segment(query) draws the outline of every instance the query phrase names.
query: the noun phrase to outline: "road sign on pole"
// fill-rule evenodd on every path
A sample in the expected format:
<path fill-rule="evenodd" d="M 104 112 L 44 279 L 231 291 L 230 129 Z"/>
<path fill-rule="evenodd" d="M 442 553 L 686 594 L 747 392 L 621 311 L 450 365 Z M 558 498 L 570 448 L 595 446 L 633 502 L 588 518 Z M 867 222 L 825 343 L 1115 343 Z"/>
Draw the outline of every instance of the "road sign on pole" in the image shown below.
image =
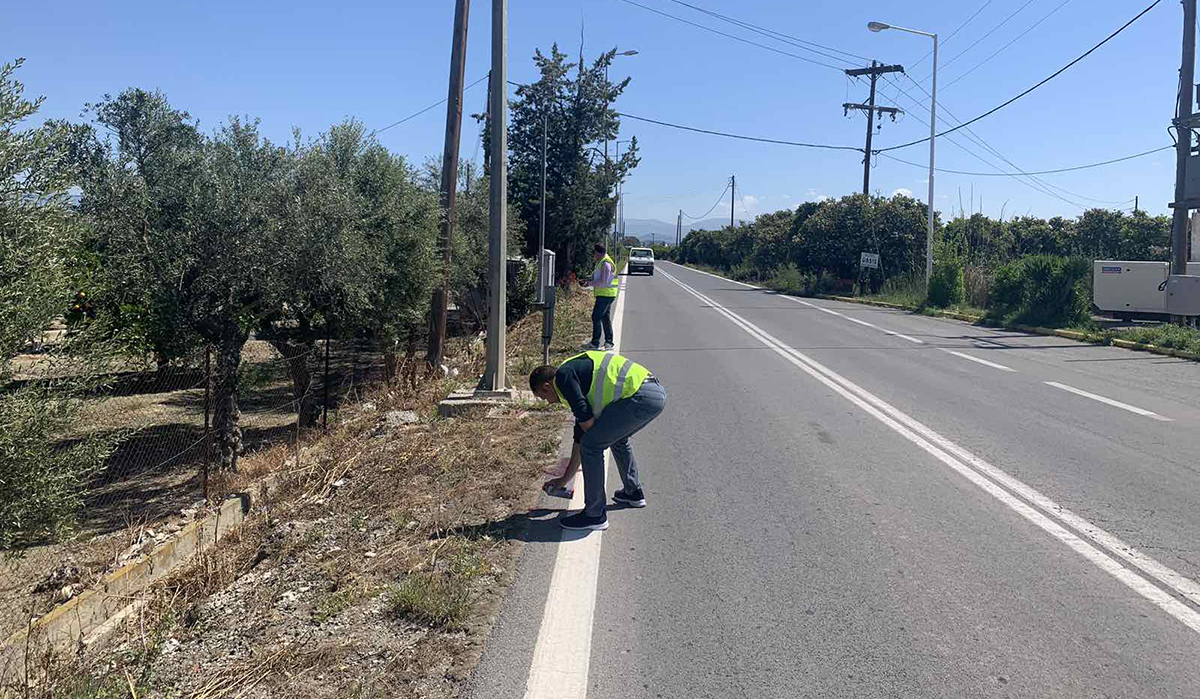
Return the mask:
<path fill-rule="evenodd" d="M 860 259 L 860 268 L 878 269 L 880 261 L 880 254 L 863 252 L 862 251 Z"/>

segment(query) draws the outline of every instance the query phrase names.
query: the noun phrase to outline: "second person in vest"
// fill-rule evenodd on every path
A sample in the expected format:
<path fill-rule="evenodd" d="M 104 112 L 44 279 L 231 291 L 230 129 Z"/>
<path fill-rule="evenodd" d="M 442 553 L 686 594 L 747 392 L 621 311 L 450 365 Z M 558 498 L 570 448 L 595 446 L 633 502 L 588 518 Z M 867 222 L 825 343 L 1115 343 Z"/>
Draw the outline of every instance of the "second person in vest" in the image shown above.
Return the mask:
<path fill-rule="evenodd" d="M 614 336 L 612 324 L 612 307 L 618 297 L 619 281 L 613 260 L 607 253 L 604 245 L 597 243 L 594 247 L 594 256 L 596 263 L 592 277 L 589 283 L 594 292 L 595 300 L 592 315 L 593 331 L 591 341 L 583 346 L 584 350 L 614 349 Z M 604 341 L 601 345 L 602 332 Z"/>

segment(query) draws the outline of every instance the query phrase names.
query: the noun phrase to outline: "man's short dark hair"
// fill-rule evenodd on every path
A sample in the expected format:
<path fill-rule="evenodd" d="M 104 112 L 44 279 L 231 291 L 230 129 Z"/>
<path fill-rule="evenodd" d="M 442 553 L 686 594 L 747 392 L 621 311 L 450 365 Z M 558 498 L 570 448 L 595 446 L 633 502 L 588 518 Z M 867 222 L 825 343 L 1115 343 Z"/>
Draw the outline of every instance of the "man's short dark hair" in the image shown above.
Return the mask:
<path fill-rule="evenodd" d="M 535 368 L 531 373 L 529 379 L 530 389 L 535 391 L 544 384 L 553 381 L 557 370 L 556 367 L 549 365 L 545 365 Z"/>
<path fill-rule="evenodd" d="M 606 248 L 602 243 L 598 243 L 594 245 L 594 252 L 598 254 L 606 254 Z"/>

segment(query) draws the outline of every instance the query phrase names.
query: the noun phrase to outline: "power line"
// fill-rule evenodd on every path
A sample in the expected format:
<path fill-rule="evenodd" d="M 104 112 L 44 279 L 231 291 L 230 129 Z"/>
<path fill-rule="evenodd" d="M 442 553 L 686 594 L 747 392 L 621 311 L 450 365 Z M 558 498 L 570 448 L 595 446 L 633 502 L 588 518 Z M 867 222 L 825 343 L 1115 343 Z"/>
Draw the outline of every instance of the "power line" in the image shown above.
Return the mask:
<path fill-rule="evenodd" d="M 989 56 L 945 85 L 943 89 L 948 88 L 961 80 L 983 65 L 990 61 L 1039 26 L 1069 3 L 1072 0 L 1065 0 L 1020 34 Z"/>
<path fill-rule="evenodd" d="M 428 106 L 415 113 L 389 125 L 373 131 L 372 136 L 400 125 L 425 113 L 447 102 L 446 97 L 435 103 Z M 486 80 L 488 76 L 484 76 L 468 85 L 464 88 L 464 92 Z"/>
<path fill-rule="evenodd" d="M 632 5 L 674 20 L 732 39 L 777 53 L 795 58 L 799 60 L 836 70 L 840 72 L 842 68 L 785 51 L 711 28 L 671 14 L 641 4 L 632 0 L 618 0 L 622 2 Z"/>
<path fill-rule="evenodd" d="M 941 67 L 946 67 L 989 37 L 1026 8 L 1035 1 L 1033 0 L 1027 0 L 1025 3 L 1003 20 L 967 47 L 955 55 L 944 62 Z M 933 73 L 927 76 L 921 82 L 928 79 Z"/>
<path fill-rule="evenodd" d="M 725 193 L 729 191 L 730 183 L 727 183 L 726 187 L 719 196 L 715 204 L 704 214 L 700 216 L 692 216 L 681 210 L 680 210 L 684 217 L 694 220 L 700 220 L 706 217 L 719 206 L 723 204 Z"/>
<path fill-rule="evenodd" d="M 988 0 L 944 39 L 941 40 L 942 44 L 948 42 L 988 7 L 995 0 Z M 918 60 L 909 65 L 909 70 L 914 69 L 926 60 L 932 55 L 932 49 L 930 49 Z M 895 93 L 890 99 L 895 100 Z"/>
<path fill-rule="evenodd" d="M 796 47 L 808 50 L 831 59 L 851 63 L 852 61 L 808 48 L 806 46 L 811 46 L 841 54 L 862 61 L 870 61 L 871 59 L 852 53 L 789 35 L 717 13 L 680 0 L 668 0 L 674 3 L 753 31 L 774 38 L 781 38 L 791 40 L 785 43 L 795 42 Z"/>
<path fill-rule="evenodd" d="M 1079 208 L 1087 208 L 1083 205 L 1054 192 L 1056 190 L 1076 199 L 1082 199 L 1104 204 L 1123 203 L 1097 199 L 1075 193 L 1032 176 L 1028 176 L 1029 182 L 1016 177 L 1016 181 L 1020 182 L 1042 193 Z M 1021 168 L 993 147 L 985 140 L 968 127 L 965 132 L 968 139 L 1006 163 L 1019 173 Z M 999 172 L 1004 173 L 1003 169 L 977 155 L 951 139 L 951 142 Z M 944 113 L 956 121 L 961 122 L 956 115 L 939 103 Z M 909 77 L 910 81 L 929 96 L 929 92 L 921 85 Z M 912 96 L 900 86 L 901 92 L 911 101 L 916 104 Z M 943 116 L 942 123 L 948 123 Z"/>
<path fill-rule="evenodd" d="M 801 147 L 836 150 L 848 150 L 862 152 L 862 148 L 848 146 L 806 143 L 741 135 L 687 126 L 638 116 L 626 113 L 617 112 L 617 116 L 688 131 L 737 139 L 758 142 Z"/>
<path fill-rule="evenodd" d="M 969 176 L 1008 177 L 1055 174 L 1095 168 L 1142 157 L 1165 150 L 1172 149 L 1175 145 L 1169 145 L 1117 158 L 1084 165 L 1028 172 L 1022 171 L 1014 173 L 974 172 L 934 167 L 936 172 Z M 879 154 L 885 157 L 895 161 L 921 168 L 927 169 L 928 163 L 918 163 L 886 154 Z"/>
<path fill-rule="evenodd" d="M 1032 92 L 1067 70 L 1115 37 L 1159 4 L 1162 0 L 1155 0 L 1151 4 L 1103 40 L 1081 55 L 1046 78 L 1010 99 L 974 118 L 960 124 L 944 132 L 935 135 L 939 137 L 963 128 L 992 114 L 1009 105 Z M 873 151 L 876 154 L 908 147 L 929 141 L 929 136 L 921 139 L 899 145 Z"/>
<path fill-rule="evenodd" d="M 1014 180 L 1035 191 L 1059 200 L 1072 206 L 1083 209 L 1088 207 L 1054 192 L 1048 185 L 1033 177 L 1029 177 L 1028 181 L 1016 176 Z M 969 127 L 965 132 L 968 139 L 985 150 L 1009 164 L 1013 168 L 1019 170 L 1017 166 L 976 135 Z M 951 137 L 947 137 L 948 141 L 968 154 L 998 172 L 1003 173 L 1004 169 L 958 142 Z M 900 84 L 895 85 L 905 97 L 916 105 L 916 101 Z M 928 123 L 915 114 L 911 116 L 928 127 Z M 920 84 L 912 82 L 920 88 Z M 943 116 L 942 122 L 947 123 Z"/>

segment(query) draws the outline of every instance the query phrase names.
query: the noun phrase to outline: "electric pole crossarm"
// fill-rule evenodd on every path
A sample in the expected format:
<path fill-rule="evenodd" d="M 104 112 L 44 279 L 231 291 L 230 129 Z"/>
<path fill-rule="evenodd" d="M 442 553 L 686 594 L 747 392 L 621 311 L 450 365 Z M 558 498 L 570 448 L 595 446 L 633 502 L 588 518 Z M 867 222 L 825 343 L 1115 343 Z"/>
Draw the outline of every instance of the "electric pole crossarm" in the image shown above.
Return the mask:
<path fill-rule="evenodd" d="M 902 65 L 886 65 L 882 66 L 877 66 L 858 69 L 848 69 L 844 71 L 848 76 L 855 77 L 867 75 L 877 75 L 887 73 L 899 72 L 903 73 L 904 69 Z"/>
<path fill-rule="evenodd" d="M 876 113 L 895 115 L 903 114 L 904 113 L 902 109 L 890 107 L 877 106 L 873 108 Z M 843 107 L 846 112 L 851 109 L 867 110 L 872 109 L 871 105 L 858 103 L 843 103 Z"/>

